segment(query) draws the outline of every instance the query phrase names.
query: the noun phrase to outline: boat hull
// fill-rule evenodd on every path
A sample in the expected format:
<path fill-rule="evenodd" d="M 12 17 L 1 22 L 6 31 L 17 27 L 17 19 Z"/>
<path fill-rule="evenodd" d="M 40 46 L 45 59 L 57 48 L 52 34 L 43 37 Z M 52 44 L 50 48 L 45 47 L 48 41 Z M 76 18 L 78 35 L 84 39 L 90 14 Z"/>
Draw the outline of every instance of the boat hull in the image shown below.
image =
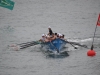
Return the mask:
<path fill-rule="evenodd" d="M 46 48 L 47 50 L 52 51 L 57 51 L 58 52 L 59 51 L 60 53 L 65 46 L 67 42 L 66 41 L 59 38 L 56 39 L 50 42 L 48 42 L 41 44 L 41 46 Z"/>

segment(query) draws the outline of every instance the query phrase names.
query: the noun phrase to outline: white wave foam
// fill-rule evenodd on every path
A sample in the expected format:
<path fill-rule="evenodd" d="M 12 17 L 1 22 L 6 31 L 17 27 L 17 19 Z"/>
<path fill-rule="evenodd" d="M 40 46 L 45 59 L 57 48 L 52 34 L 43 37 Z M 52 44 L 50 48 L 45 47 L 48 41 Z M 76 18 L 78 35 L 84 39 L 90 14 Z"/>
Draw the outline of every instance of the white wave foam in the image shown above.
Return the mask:
<path fill-rule="evenodd" d="M 68 39 L 68 41 L 77 42 L 87 42 L 92 41 L 92 38 L 88 38 L 86 39 Z"/>
<path fill-rule="evenodd" d="M 91 38 L 86 38 L 88 39 L 83 39 L 79 41 L 81 42 L 86 42 L 94 40 Z"/>

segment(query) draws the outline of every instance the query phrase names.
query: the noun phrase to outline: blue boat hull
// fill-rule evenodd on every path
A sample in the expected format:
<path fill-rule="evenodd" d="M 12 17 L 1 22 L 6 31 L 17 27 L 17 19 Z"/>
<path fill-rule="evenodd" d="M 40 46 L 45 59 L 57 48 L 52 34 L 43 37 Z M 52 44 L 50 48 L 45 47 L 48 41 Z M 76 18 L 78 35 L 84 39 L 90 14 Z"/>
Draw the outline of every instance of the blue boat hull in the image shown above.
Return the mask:
<path fill-rule="evenodd" d="M 54 51 L 59 51 L 60 52 L 65 46 L 67 42 L 66 41 L 59 38 L 56 39 L 50 42 L 48 42 L 41 44 L 43 48 L 44 46 L 47 50 Z"/>

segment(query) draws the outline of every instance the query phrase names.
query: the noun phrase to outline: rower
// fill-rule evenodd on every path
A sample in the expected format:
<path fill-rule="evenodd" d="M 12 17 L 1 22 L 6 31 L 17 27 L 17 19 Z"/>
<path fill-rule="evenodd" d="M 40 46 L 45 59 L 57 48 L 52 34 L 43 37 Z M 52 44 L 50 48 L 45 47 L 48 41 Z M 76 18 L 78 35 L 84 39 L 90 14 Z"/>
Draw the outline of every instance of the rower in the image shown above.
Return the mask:
<path fill-rule="evenodd" d="M 38 41 L 45 42 L 46 36 L 45 38 L 45 34 L 42 34 L 42 38 Z"/>
<path fill-rule="evenodd" d="M 51 36 L 52 36 L 53 32 L 50 26 L 48 28 L 49 32 L 48 35 Z"/>
<path fill-rule="evenodd" d="M 62 33 L 61 39 L 65 40 L 66 41 L 68 40 L 66 39 L 65 39 L 65 35 L 63 34 Z"/>

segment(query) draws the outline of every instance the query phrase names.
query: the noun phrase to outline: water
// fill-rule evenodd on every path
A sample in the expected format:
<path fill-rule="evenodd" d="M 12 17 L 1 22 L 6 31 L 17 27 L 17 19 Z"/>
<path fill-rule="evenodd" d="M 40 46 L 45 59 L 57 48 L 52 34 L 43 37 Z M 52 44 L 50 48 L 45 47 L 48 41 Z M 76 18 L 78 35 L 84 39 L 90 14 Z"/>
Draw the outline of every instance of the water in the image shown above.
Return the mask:
<path fill-rule="evenodd" d="M 47 54 L 42 52 L 40 48 L 40 45 L 33 46 L 22 50 L 16 51 L 13 49 L 7 46 L 13 44 L 17 43 L 21 43 L 26 42 L 39 40 L 41 36 L 43 33 L 47 34 L 48 32 L 48 26 L 51 26 L 53 31 L 56 32 L 65 34 L 65 36 L 69 41 L 78 42 L 78 43 L 87 45 L 89 48 L 91 47 L 92 39 L 94 32 L 95 26 L 99 12 L 100 12 L 100 0 L 86 0 L 82 1 L 78 0 L 27 0 L 29 1 L 21 0 L 14 0 L 15 2 L 15 6 L 13 11 L 0 7 L 0 75 L 100 75 L 100 27 L 97 27 L 97 30 L 94 45 L 94 49 L 97 53 L 95 57 L 88 57 L 86 54 L 89 49 L 77 46 L 78 48 L 79 49 L 75 49 L 69 44 L 65 46 L 69 48 L 64 49 L 69 52 L 67 53 L 70 55 L 64 58 L 56 58 L 48 57 Z"/>

